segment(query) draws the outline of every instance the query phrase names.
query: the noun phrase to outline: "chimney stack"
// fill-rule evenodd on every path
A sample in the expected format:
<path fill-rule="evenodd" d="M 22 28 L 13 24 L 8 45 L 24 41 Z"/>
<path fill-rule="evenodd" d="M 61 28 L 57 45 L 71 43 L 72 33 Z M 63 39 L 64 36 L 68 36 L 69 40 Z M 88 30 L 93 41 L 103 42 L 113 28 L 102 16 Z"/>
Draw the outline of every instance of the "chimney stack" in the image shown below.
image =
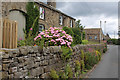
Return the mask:
<path fill-rule="evenodd" d="M 56 0 L 47 0 L 47 4 L 55 8 L 56 8 Z"/>

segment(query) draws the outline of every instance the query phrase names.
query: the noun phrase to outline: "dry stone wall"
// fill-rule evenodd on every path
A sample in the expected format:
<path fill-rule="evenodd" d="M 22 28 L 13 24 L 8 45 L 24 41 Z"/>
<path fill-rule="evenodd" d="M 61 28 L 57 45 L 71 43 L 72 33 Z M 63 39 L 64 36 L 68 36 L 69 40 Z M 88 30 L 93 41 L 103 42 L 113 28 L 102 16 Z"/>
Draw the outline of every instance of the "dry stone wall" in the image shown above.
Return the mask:
<path fill-rule="evenodd" d="M 49 78 L 49 71 L 50 73 L 51 69 L 54 69 L 58 71 L 58 70 L 62 70 L 64 68 L 65 64 L 69 63 L 73 69 L 74 67 L 74 61 L 76 60 L 80 60 L 80 56 L 81 50 L 84 50 L 85 53 L 87 50 L 87 48 L 91 48 L 100 49 L 102 50 L 104 46 L 103 44 L 98 44 L 100 45 L 77 45 L 74 47 L 73 48 L 73 55 L 71 57 L 69 62 L 67 62 L 63 63 L 63 59 L 62 61 L 61 56 L 62 52 L 61 47 L 55 46 L 53 46 L 45 48 L 42 49 L 42 48 L 38 46 L 30 47 L 32 46 L 27 46 L 21 47 L 17 49 L 0 49 L 0 54 L 1 60 L 0 58 L 1 63 L 0 68 L 0 73 L 2 78 Z"/>

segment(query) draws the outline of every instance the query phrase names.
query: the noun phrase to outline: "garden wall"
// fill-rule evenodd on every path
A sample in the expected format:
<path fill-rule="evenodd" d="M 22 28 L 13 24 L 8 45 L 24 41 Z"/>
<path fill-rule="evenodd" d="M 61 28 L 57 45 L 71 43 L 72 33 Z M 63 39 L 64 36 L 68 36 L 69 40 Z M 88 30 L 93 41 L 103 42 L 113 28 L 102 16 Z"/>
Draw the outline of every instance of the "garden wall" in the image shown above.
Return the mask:
<path fill-rule="evenodd" d="M 1 66 L 0 67 L 0 73 L 3 79 L 4 78 L 33 78 L 37 77 L 42 78 L 48 78 L 49 76 L 49 72 L 53 69 L 58 70 L 62 70 L 64 68 L 65 64 L 67 64 L 68 62 L 63 63 L 63 59 L 62 61 L 60 54 L 61 56 L 62 52 L 61 47 L 55 46 L 53 46 L 41 49 L 43 48 L 36 46 L 33 47 L 29 46 L 24 46 L 26 47 L 21 47 L 17 49 L 2 49 L 0 50 L 0 54 L 2 58 L 0 61 L 2 62 Z M 80 60 L 80 56 L 81 50 L 84 50 L 85 53 L 87 50 L 87 48 L 91 48 L 98 49 L 102 50 L 104 47 L 104 45 L 102 44 L 95 44 L 93 45 L 77 45 L 74 47 L 73 48 L 73 53 L 72 58 L 71 56 L 69 63 L 70 65 L 73 69 L 74 67 L 74 61 L 76 60 Z"/>

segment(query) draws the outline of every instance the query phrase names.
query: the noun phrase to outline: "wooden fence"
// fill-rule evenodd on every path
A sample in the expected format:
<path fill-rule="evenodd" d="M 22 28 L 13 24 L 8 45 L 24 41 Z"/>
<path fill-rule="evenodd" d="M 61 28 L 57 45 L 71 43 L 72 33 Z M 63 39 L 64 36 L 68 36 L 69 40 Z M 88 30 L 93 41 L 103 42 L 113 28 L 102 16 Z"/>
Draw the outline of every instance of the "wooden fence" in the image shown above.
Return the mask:
<path fill-rule="evenodd" d="M 3 28 L 2 32 L 3 32 L 2 40 L 2 47 L 5 48 L 14 49 L 12 48 L 17 48 L 17 22 L 13 21 L 11 21 L 8 19 L 4 19 L 2 23 L 4 24 L 2 24 L 3 26 L 2 30 Z"/>

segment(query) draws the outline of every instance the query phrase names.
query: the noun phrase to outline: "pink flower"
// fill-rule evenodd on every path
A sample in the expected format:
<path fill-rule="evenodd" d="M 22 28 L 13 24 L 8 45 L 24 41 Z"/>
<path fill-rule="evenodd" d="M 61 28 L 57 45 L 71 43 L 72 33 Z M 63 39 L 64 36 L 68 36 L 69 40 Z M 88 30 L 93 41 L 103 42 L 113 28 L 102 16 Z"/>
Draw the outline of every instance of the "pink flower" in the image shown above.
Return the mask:
<path fill-rule="evenodd" d="M 29 29 L 32 31 L 32 28 Z"/>
<path fill-rule="evenodd" d="M 59 41 L 62 39 L 59 38 L 54 40 Z"/>
<path fill-rule="evenodd" d="M 41 35 L 39 34 L 38 33 L 38 37 L 42 39 Z"/>
<path fill-rule="evenodd" d="M 66 43 L 66 42 L 62 42 L 61 45 L 67 44 Z"/>
<path fill-rule="evenodd" d="M 34 42 L 35 41 L 39 38 L 43 39 L 42 38 L 40 34 L 38 34 L 38 36 L 34 38 Z"/>
<path fill-rule="evenodd" d="M 66 39 L 65 42 L 68 42 Z"/>
<path fill-rule="evenodd" d="M 72 48 L 70 47 L 72 46 L 68 45 L 69 48 Z"/>
<path fill-rule="evenodd" d="M 71 45 L 71 42 L 67 42 L 67 45 Z"/>
<path fill-rule="evenodd" d="M 73 39 L 68 39 L 72 42 L 73 42 Z"/>
<path fill-rule="evenodd" d="M 55 35 L 56 34 L 52 35 L 55 37 L 60 37 L 60 35 L 59 34 Z"/>
<path fill-rule="evenodd" d="M 66 36 L 65 35 L 60 38 L 65 38 Z"/>
<path fill-rule="evenodd" d="M 36 41 L 38 37 L 38 36 L 34 38 L 34 41 Z"/>
<path fill-rule="evenodd" d="M 62 30 L 59 31 L 62 32 Z"/>
<path fill-rule="evenodd" d="M 55 40 L 51 39 L 51 42 L 57 42 Z"/>
<path fill-rule="evenodd" d="M 53 29 L 55 28 L 51 27 L 48 29 L 55 30 Z"/>
<path fill-rule="evenodd" d="M 44 33 L 49 34 L 49 32 L 47 31 Z"/>
<path fill-rule="evenodd" d="M 55 31 L 51 30 L 51 33 L 54 34 L 54 32 Z"/>
<path fill-rule="evenodd" d="M 44 35 L 46 33 L 42 32 L 41 31 L 40 35 Z"/>
<path fill-rule="evenodd" d="M 56 34 L 60 31 L 56 30 L 55 33 Z"/>
<path fill-rule="evenodd" d="M 48 35 L 45 37 L 51 38 L 53 37 Z"/>
<path fill-rule="evenodd" d="M 64 31 L 61 33 L 66 34 L 66 32 Z"/>

